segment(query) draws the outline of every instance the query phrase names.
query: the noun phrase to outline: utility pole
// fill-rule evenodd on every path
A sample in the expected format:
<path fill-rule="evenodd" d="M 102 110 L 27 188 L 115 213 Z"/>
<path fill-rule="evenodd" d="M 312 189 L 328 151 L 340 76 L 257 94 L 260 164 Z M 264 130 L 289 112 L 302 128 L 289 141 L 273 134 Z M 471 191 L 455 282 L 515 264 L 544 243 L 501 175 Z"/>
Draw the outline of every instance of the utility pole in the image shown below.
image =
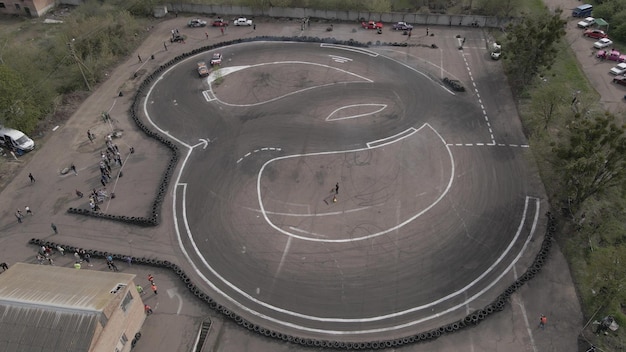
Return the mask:
<path fill-rule="evenodd" d="M 77 64 L 85 83 L 88 90 L 91 91 L 91 87 L 90 86 L 83 70 L 84 67 L 87 71 L 88 69 L 76 54 L 73 44 L 74 40 L 75 41 L 74 37 L 72 40 L 67 43 L 69 49 L 72 57 Z"/>

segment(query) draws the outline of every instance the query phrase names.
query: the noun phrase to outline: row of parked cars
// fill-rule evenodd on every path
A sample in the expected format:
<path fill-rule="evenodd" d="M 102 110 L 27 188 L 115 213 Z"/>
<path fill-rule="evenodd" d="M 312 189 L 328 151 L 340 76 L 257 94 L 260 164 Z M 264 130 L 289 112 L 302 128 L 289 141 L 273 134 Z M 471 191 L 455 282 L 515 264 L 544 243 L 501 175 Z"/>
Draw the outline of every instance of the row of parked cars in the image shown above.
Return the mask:
<path fill-rule="evenodd" d="M 233 20 L 232 24 L 236 26 L 252 26 L 253 24 L 252 20 L 248 19 L 244 17 L 240 17 Z M 208 22 L 197 18 L 190 20 L 187 25 L 192 28 L 199 27 L 206 27 Z M 229 24 L 229 22 L 219 17 L 212 21 L 211 26 L 216 27 L 227 27 Z"/>
<path fill-rule="evenodd" d="M 618 62 L 615 66 L 609 70 L 609 73 L 615 76 L 612 80 L 613 83 L 626 86 L 626 54 L 623 54 L 614 48 L 610 48 L 613 44 L 613 42 L 603 30 L 596 28 L 591 28 L 597 23 L 594 17 L 588 17 L 583 20 L 578 22 L 577 27 L 585 29 L 583 36 L 598 40 L 593 45 L 594 49 L 599 49 L 595 55 L 598 59 Z"/>

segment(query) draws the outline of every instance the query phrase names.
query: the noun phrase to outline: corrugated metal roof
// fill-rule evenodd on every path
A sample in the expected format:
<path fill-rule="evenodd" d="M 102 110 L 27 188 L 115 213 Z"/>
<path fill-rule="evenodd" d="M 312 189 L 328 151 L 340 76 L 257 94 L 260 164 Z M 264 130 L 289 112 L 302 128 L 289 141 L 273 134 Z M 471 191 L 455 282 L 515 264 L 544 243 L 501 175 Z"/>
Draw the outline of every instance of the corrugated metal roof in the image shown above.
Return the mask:
<path fill-rule="evenodd" d="M 50 266 L 16 263 L 0 275 L 0 352 L 55 352 L 59 351 L 76 352 L 88 351 L 95 333 L 103 309 L 114 299 L 119 299 L 118 294 L 110 293 L 120 284 L 131 285 L 136 275 Z"/>
<path fill-rule="evenodd" d="M 130 285 L 136 275 L 119 273 L 97 271 L 93 270 L 68 268 L 45 265 L 39 265 L 20 263 L 16 263 L 0 275 L 0 304 L 21 304 L 27 307 L 31 305 L 54 308 L 62 308 L 70 310 L 99 311 L 103 310 L 116 295 L 110 292 L 119 284 Z"/>
<path fill-rule="evenodd" d="M 0 352 L 56 352 L 60 351 L 73 352 L 83 352 L 88 351 L 98 323 L 98 315 L 103 313 L 91 312 L 78 312 L 58 311 L 37 307 L 13 306 L 0 304 Z"/>

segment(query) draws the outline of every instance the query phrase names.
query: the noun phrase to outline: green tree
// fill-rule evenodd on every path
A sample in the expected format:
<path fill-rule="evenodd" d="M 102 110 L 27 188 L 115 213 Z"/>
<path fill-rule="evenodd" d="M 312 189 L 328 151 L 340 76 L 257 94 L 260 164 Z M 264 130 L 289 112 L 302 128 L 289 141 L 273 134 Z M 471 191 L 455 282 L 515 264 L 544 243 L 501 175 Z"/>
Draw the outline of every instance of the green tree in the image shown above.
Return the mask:
<path fill-rule="evenodd" d="M 502 48 L 507 48 L 502 52 L 506 62 L 505 65 L 514 88 L 520 89 L 533 81 L 533 80 L 542 69 L 549 69 L 555 58 L 556 52 L 556 45 L 561 39 L 565 33 L 564 27 L 566 22 L 560 18 L 562 10 L 557 10 L 555 14 L 549 15 L 523 16 L 517 23 L 509 25 L 505 42 Z"/>
<path fill-rule="evenodd" d="M 569 135 L 564 140 L 553 147 L 554 159 L 554 164 L 562 176 L 562 185 L 563 191 L 569 200 L 568 205 L 572 213 L 576 213 L 582 204 L 589 198 L 616 189 L 621 191 L 626 184 L 626 146 L 625 127 L 616 124 L 616 117 L 608 112 L 603 115 L 589 118 L 579 118 L 571 122 L 569 126 Z"/>

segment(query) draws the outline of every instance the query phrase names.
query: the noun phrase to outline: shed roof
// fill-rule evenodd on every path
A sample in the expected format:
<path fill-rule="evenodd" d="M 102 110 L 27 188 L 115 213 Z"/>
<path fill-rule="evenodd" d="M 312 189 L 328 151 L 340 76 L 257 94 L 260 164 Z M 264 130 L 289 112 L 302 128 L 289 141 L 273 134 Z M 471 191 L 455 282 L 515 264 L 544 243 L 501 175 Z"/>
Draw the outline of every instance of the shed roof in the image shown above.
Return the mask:
<path fill-rule="evenodd" d="M 37 306 L 60 309 L 88 311 L 102 311 L 116 296 L 110 292 L 120 284 L 129 286 L 136 275 L 129 274 L 95 271 L 51 266 L 17 263 L 0 275 L 0 304 L 20 304 L 24 306 Z"/>
<path fill-rule="evenodd" d="M 119 296 L 112 292 L 119 284 L 130 286 L 135 275 L 39 265 L 17 263 L 0 275 L 0 352 L 50 352 L 57 351 L 80 352 L 88 351 L 90 347 L 104 308 Z"/>

